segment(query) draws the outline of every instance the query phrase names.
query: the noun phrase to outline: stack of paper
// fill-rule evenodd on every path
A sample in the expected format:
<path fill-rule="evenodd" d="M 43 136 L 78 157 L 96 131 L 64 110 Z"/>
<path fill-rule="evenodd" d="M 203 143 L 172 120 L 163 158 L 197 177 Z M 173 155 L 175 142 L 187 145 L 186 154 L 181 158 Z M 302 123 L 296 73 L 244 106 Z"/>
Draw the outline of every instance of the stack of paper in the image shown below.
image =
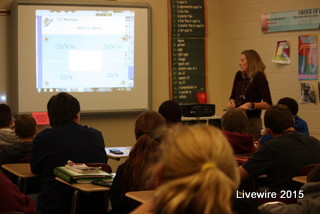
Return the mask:
<path fill-rule="evenodd" d="M 98 170 L 93 172 L 93 169 L 90 173 L 84 172 L 86 173 L 77 172 L 73 170 L 71 170 L 66 166 L 62 166 L 60 167 L 56 167 L 54 170 L 54 174 L 64 180 L 70 183 L 91 183 L 91 181 L 96 180 L 107 180 L 111 182 L 113 178 L 112 174 L 106 172 L 99 169 Z"/>

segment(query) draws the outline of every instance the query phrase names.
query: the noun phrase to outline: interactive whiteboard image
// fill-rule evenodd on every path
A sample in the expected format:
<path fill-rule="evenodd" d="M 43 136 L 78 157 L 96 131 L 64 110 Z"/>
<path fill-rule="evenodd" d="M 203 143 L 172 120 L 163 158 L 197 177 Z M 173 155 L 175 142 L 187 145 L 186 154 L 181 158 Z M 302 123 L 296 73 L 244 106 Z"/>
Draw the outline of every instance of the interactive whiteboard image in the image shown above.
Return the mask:
<path fill-rule="evenodd" d="M 109 91 L 115 88 L 124 88 L 129 91 L 134 85 L 134 17 L 135 13 L 132 11 L 121 11 L 121 14 L 114 11 L 64 11 L 36 10 L 36 34 L 37 84 L 37 91 L 44 92 L 48 90 L 74 92 Z"/>
<path fill-rule="evenodd" d="M 13 4 L 12 13 L 16 14 L 12 20 L 12 42 L 17 45 L 12 45 L 12 66 L 10 90 L 10 100 L 8 100 L 14 112 L 23 113 L 46 112 L 46 103 L 54 95 L 60 92 L 67 92 L 77 98 L 81 104 L 81 115 L 89 116 L 123 114 L 134 114 L 149 110 L 151 106 L 152 75 L 151 16 L 151 6 L 147 3 L 128 3 L 112 1 L 83 2 L 79 5 L 60 1 L 56 2 L 53 0 L 42 5 L 38 0 L 17 0 L 17 4 Z"/>

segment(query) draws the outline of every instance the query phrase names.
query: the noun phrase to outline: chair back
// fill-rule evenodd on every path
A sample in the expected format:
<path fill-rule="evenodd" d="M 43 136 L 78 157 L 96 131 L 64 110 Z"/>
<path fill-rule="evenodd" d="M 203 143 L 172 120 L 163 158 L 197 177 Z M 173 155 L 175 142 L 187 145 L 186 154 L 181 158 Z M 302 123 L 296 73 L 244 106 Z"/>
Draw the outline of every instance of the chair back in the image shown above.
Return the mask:
<path fill-rule="evenodd" d="M 25 156 L 24 156 L 18 159 L 17 163 L 30 163 L 31 156 L 29 155 Z"/>
<path fill-rule="evenodd" d="M 6 147 L 8 146 L 6 145 L 0 145 L 0 151 Z"/>
<path fill-rule="evenodd" d="M 302 176 L 307 176 L 310 171 L 317 165 L 320 163 L 315 163 L 313 164 L 309 164 L 305 166 L 300 170 L 299 175 Z"/>
<path fill-rule="evenodd" d="M 316 164 L 314 164 L 314 166 L 310 170 L 307 175 L 307 182 L 319 182 L 320 180 L 320 163 Z"/>

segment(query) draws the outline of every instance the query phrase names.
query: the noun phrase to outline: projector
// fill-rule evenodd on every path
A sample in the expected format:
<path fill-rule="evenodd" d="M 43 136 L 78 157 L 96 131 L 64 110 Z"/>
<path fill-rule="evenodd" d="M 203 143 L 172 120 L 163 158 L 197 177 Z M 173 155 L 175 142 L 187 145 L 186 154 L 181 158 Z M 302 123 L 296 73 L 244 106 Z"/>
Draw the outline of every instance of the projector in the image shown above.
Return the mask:
<path fill-rule="evenodd" d="M 182 115 L 185 117 L 206 117 L 213 116 L 215 113 L 215 105 L 213 104 L 182 104 L 181 107 Z"/>

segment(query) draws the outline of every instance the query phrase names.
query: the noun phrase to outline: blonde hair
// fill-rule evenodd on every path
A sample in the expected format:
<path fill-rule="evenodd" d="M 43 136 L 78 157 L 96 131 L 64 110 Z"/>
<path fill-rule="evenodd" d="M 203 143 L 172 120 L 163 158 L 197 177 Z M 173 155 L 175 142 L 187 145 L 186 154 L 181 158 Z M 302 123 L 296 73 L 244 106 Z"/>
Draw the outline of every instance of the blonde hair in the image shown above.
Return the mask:
<path fill-rule="evenodd" d="M 262 60 L 260 56 L 255 50 L 249 49 L 250 50 L 246 50 L 241 53 L 242 54 L 246 56 L 246 59 L 248 64 L 247 77 L 251 78 L 250 79 L 250 82 L 252 82 L 256 74 L 259 72 L 263 73 L 264 77 L 265 76 L 265 72 L 264 71 L 266 66 L 265 65 Z"/>
<path fill-rule="evenodd" d="M 233 153 L 228 141 L 220 130 L 212 126 L 208 126 L 201 124 L 191 126 L 179 125 L 173 128 L 163 142 L 163 158 L 161 163 L 163 168 L 161 180 L 161 184 L 157 189 L 155 195 L 155 201 L 158 213 L 174 214 L 175 213 L 200 213 L 207 214 L 211 213 L 228 214 L 232 214 L 231 203 L 232 197 L 239 184 L 239 177 L 237 165 L 235 161 Z"/>

